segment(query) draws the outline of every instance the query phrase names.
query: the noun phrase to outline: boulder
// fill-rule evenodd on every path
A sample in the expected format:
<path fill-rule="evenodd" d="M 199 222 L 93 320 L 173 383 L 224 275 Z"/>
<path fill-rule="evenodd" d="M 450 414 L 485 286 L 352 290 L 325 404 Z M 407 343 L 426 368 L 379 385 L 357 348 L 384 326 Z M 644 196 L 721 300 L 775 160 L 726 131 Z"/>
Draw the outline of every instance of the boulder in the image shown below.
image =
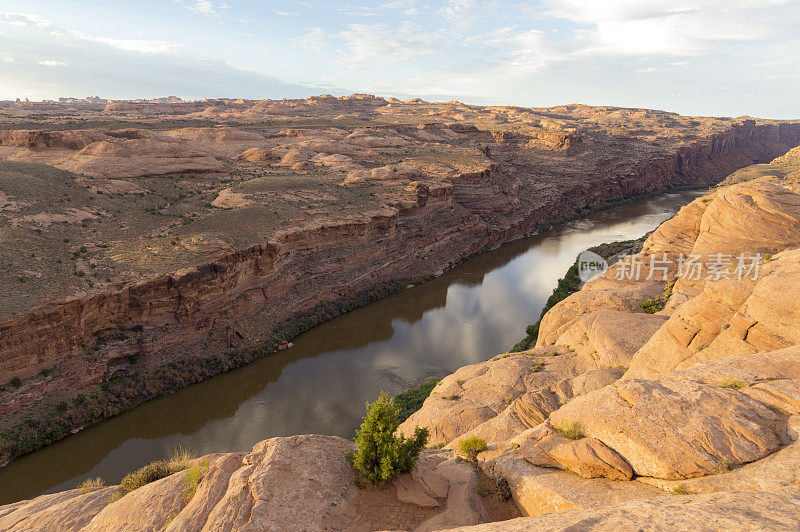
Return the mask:
<path fill-rule="evenodd" d="M 638 475 L 669 479 L 683 479 L 717 473 L 725 468 L 758 460 L 777 450 L 787 439 L 785 419 L 761 403 L 739 391 L 686 379 L 664 379 L 656 380 L 627 379 L 574 399 L 549 416 L 553 427 L 564 428 L 577 426 L 583 435 L 598 439 L 622 456 Z"/>

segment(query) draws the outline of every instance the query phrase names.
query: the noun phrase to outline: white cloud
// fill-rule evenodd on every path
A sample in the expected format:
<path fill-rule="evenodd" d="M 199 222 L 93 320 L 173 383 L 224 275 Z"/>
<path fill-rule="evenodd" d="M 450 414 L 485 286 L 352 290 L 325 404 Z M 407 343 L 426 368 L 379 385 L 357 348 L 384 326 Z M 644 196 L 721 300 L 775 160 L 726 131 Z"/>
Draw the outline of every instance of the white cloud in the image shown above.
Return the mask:
<path fill-rule="evenodd" d="M 121 39 L 83 35 L 79 32 L 73 31 L 68 32 L 73 36 L 86 41 L 100 43 L 110 46 L 117 49 L 132 52 L 151 54 L 177 51 L 181 46 L 177 43 L 169 41 L 157 40 Z"/>
<path fill-rule="evenodd" d="M 583 53 L 627 55 L 693 55 L 711 48 L 715 42 L 753 41 L 769 37 L 772 32 L 772 22 L 757 8 L 785 3 L 792 0 L 765 0 L 758 3 L 740 0 L 649 0 L 645 2 L 637 0 L 550 0 L 544 13 L 548 17 L 567 20 L 586 26 L 577 32 L 577 43 L 581 45 Z"/>
<path fill-rule="evenodd" d="M 38 62 L 39 65 L 46 66 L 65 66 L 68 64 L 67 63 L 59 61 L 53 60 L 43 60 Z"/>
<path fill-rule="evenodd" d="M 347 48 L 345 60 L 349 63 L 362 64 L 387 63 L 398 63 L 407 62 L 422 56 L 434 55 L 437 50 L 435 36 L 421 27 L 409 22 L 405 22 L 397 28 L 391 28 L 384 24 L 350 24 L 345 31 L 337 35 L 345 40 Z"/>
<path fill-rule="evenodd" d="M 325 39 L 325 33 L 320 27 L 311 28 L 307 33 L 296 39 L 296 42 L 302 47 L 309 50 L 318 51 L 325 47 L 326 44 Z"/>
<path fill-rule="evenodd" d="M 215 2 L 211 0 L 173 0 L 178 4 L 188 9 L 196 14 L 213 17 L 218 17 L 224 14 L 231 7 L 225 2 Z"/>
<path fill-rule="evenodd" d="M 274 13 L 281 16 L 288 17 L 294 16 L 297 14 L 285 11 L 274 11 Z"/>

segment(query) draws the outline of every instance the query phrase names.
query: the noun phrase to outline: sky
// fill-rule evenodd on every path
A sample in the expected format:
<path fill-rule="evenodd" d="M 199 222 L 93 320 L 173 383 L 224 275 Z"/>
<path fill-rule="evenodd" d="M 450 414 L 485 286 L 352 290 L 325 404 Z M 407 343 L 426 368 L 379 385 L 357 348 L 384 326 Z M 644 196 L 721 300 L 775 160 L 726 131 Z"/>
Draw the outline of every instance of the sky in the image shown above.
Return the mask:
<path fill-rule="evenodd" d="M 343 95 L 355 92 L 439 101 L 454 100 L 475 104 L 538 107 L 571 103 L 664 109 L 690 115 L 800 118 L 800 0 L 547 0 L 535 1 L 471 0 L 291 1 L 245 0 L 0 0 L 0 99 L 53 99 L 63 96 L 126 99 L 175 95 L 190 100 L 210 97 L 293 98 L 325 93 Z"/>

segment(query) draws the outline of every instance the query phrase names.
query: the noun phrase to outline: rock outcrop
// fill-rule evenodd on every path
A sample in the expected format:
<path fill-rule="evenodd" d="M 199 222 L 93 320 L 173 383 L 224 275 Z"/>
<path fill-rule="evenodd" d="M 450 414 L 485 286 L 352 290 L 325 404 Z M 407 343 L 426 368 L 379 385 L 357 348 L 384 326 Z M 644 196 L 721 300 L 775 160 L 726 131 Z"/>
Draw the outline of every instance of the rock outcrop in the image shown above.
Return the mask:
<path fill-rule="evenodd" d="M 250 453 L 217 454 L 198 458 L 195 463 L 207 466 L 203 478 L 191 492 L 187 490 L 186 473 L 180 472 L 145 485 L 119 498 L 117 486 L 70 491 L 0 507 L 0 529 L 10 531 L 35 530 L 90 531 L 113 530 L 142 531 L 219 530 L 375 530 L 396 527 L 426 531 L 489 522 L 489 514 L 477 492 L 478 475 L 472 466 L 445 456 L 442 452 L 426 452 L 421 458 L 413 474 L 405 474 L 381 489 L 356 487 L 347 454 L 354 449 L 353 443 L 336 437 L 316 436 L 294 436 L 267 440 L 257 444 Z"/>

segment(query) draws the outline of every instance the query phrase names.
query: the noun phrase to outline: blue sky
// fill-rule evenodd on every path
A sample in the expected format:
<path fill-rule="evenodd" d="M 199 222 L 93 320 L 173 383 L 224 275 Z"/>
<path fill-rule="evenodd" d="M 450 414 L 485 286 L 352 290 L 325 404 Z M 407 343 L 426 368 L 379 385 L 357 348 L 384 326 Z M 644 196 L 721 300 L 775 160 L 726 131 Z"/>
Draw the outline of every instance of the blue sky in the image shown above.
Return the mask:
<path fill-rule="evenodd" d="M 104 0 L 1 0 L 0 5 L 0 99 L 98 95 L 112 99 L 176 95 L 190 99 L 210 97 L 276 98 L 366 92 L 389 96 L 462 101 L 469 103 L 537 106 L 576 103 L 660 108 L 687 114 L 800 118 L 800 2 L 796 0 L 548 0 L 529 2 L 490 0 L 386 0 L 375 2 L 321 1 L 281 2 L 246 0 Z"/>

